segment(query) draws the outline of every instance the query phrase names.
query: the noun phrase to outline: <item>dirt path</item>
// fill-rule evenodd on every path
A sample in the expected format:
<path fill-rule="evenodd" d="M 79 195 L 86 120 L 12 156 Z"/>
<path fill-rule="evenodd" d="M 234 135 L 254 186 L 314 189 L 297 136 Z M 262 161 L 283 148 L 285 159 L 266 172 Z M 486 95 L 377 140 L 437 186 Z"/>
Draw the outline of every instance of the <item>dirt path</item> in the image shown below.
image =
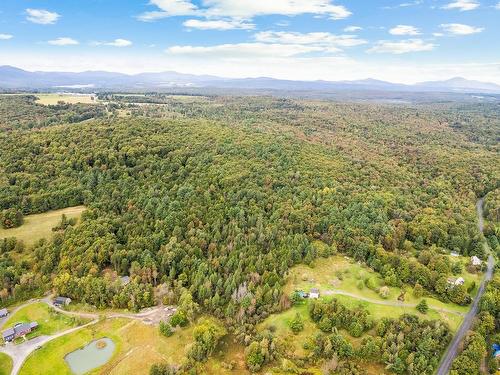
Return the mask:
<path fill-rule="evenodd" d="M 327 290 L 323 292 L 326 295 L 342 295 L 355 298 L 355 299 L 367 302 L 374 304 L 389 306 L 398 307 L 404 307 L 413 308 L 417 306 L 417 304 L 413 304 L 396 301 L 388 301 L 373 299 L 357 295 L 357 294 L 347 292 L 340 290 Z M 454 314 L 461 316 L 465 316 L 464 313 L 449 309 L 444 308 L 430 307 L 432 309 L 441 312 L 449 313 Z"/>
<path fill-rule="evenodd" d="M 484 292 L 487 282 L 492 278 L 494 266 L 494 259 L 489 250 L 487 244 L 484 246 L 489 254 L 487 265 L 487 270 L 476 295 L 474 298 L 471 308 L 467 314 L 459 329 L 453 338 L 451 343 L 448 348 L 441 361 L 438 369 L 436 373 L 438 375 L 444 375 L 448 374 L 454 359 L 457 355 L 459 347 L 467 332 L 471 328 L 479 307 L 479 302 Z M 483 198 L 477 202 L 478 227 L 481 232 L 483 231 Z"/>
<path fill-rule="evenodd" d="M 11 312 L 11 316 L 20 309 L 31 304 L 39 302 L 44 302 L 58 312 L 62 314 L 79 317 L 87 319 L 92 319 L 92 321 L 81 326 L 75 327 L 53 335 L 37 337 L 17 345 L 13 343 L 8 343 L 4 346 L 0 348 L 0 352 L 7 354 L 13 359 L 13 367 L 11 375 L 17 375 L 27 358 L 31 353 L 47 343 L 57 338 L 74 332 L 97 323 L 101 316 L 108 319 L 121 318 L 140 320 L 146 324 L 155 324 L 162 320 L 167 318 L 176 311 L 175 307 L 170 307 L 158 306 L 139 313 L 106 313 L 100 314 L 84 312 L 67 311 L 52 304 L 52 295 L 41 299 L 34 299 L 24 304 L 19 306 Z M 0 322 L 0 328 L 5 323 L 6 319 Z"/>

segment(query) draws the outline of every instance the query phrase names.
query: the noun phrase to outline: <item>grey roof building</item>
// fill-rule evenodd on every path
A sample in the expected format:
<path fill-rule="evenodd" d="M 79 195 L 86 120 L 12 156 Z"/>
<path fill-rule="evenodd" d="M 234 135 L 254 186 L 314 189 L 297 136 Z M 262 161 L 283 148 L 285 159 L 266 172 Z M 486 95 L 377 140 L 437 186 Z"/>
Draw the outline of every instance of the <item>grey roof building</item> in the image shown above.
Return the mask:
<path fill-rule="evenodd" d="M 5 308 L 1 309 L 0 310 L 0 318 L 5 317 L 9 314 L 7 309 Z"/>

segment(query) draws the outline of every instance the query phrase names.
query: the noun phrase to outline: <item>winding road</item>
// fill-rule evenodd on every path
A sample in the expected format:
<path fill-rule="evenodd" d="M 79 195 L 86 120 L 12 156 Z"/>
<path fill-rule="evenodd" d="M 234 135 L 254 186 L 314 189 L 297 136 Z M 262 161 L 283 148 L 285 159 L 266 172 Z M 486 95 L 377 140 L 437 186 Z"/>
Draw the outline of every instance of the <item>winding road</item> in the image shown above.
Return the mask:
<path fill-rule="evenodd" d="M 475 317 L 478 311 L 480 299 L 484 293 L 487 282 L 492 279 L 494 264 L 494 259 L 487 246 L 485 243 L 485 247 L 489 254 L 487 265 L 487 270 L 472 304 L 471 308 L 463 320 L 462 324 L 453 338 L 451 343 L 441 360 L 440 364 L 436 373 L 438 375 L 445 375 L 449 373 L 452 363 L 458 352 L 459 346 L 468 331 L 472 326 Z M 477 203 L 476 207 L 478 218 L 478 227 L 481 233 L 483 230 L 483 197 Z"/>
<path fill-rule="evenodd" d="M 28 356 L 33 352 L 45 344 L 57 338 L 74 332 L 99 322 L 100 316 L 110 319 L 115 318 L 125 318 L 139 320 L 145 322 L 153 322 L 170 315 L 175 312 L 176 308 L 160 306 L 150 308 L 140 313 L 110 313 L 98 314 L 85 312 L 67 311 L 52 304 L 52 297 L 49 296 L 42 299 L 34 299 L 20 306 L 13 310 L 10 315 L 12 315 L 19 310 L 28 305 L 39 302 L 44 302 L 58 312 L 64 314 L 92 320 L 86 324 L 76 327 L 51 335 L 45 335 L 36 337 L 20 344 L 8 343 L 4 346 L 0 346 L 0 352 L 7 354 L 13 359 L 13 366 L 11 375 L 17 375 Z M 8 318 L 0 319 L 0 328 L 2 328 Z"/>

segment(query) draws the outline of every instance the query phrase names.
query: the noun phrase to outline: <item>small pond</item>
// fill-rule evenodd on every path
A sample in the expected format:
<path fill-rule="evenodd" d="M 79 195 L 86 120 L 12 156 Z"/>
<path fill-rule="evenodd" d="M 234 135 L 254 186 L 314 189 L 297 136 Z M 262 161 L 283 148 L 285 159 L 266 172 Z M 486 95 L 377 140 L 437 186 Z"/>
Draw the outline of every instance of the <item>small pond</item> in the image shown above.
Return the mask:
<path fill-rule="evenodd" d="M 94 340 L 85 346 L 66 355 L 65 360 L 74 374 L 78 375 L 82 375 L 94 369 L 103 365 L 108 362 L 114 353 L 115 345 L 111 339 L 107 338 L 100 338 L 102 339 Z"/>

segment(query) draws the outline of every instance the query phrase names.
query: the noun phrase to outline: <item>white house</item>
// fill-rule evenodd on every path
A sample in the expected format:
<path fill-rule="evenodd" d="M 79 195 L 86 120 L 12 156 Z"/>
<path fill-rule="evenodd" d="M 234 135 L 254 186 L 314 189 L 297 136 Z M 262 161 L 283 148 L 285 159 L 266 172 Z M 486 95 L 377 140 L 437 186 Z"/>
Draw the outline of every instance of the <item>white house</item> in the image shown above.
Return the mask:
<path fill-rule="evenodd" d="M 450 277 L 447 281 L 449 285 L 458 286 L 458 285 L 462 285 L 466 282 L 465 281 L 462 277 L 457 278 L 457 279 Z"/>
<path fill-rule="evenodd" d="M 319 289 L 315 288 L 310 289 L 309 298 L 314 299 L 318 299 L 320 295 Z"/>
<path fill-rule="evenodd" d="M 480 266 L 482 263 L 481 258 L 480 260 L 477 256 L 473 256 L 469 259 L 471 260 L 471 264 L 474 266 Z"/>

